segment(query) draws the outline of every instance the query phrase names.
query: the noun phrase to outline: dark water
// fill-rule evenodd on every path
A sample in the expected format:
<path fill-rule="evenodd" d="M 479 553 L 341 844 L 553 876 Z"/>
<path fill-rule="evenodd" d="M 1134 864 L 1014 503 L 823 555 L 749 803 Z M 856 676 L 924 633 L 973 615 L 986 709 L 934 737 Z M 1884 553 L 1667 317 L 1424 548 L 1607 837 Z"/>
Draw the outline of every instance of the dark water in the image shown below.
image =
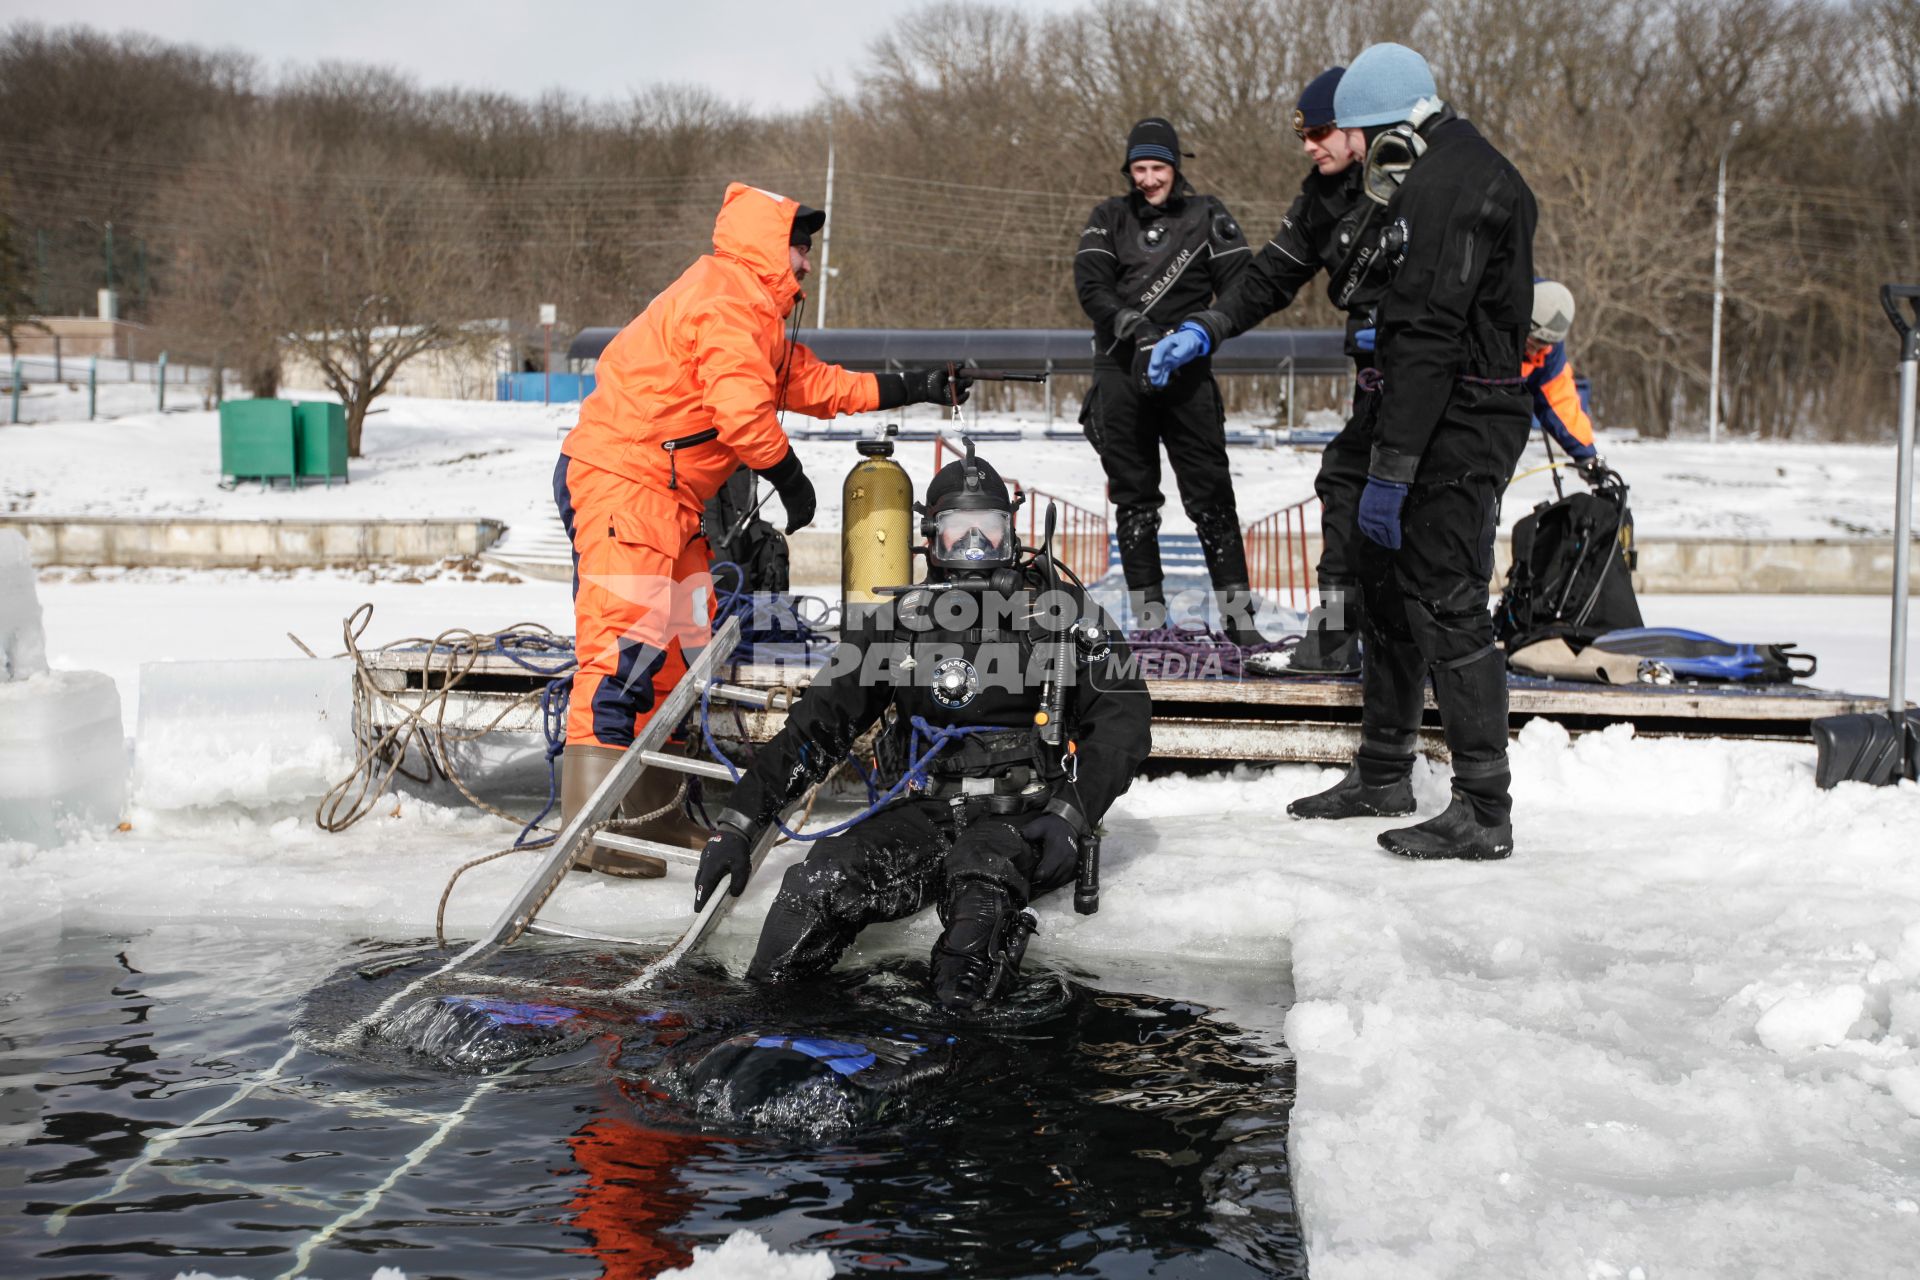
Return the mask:
<path fill-rule="evenodd" d="M 643 1277 L 690 1262 L 692 1250 L 749 1227 L 779 1250 L 827 1251 L 840 1275 L 1267 1277 L 1306 1274 L 1284 1152 L 1293 1067 L 1286 1055 L 1195 1003 L 1106 989 L 1087 975 L 1040 972 L 1008 1010 L 973 1025 L 938 1018 L 918 993 L 924 970 L 907 960 L 846 972 L 815 988 L 770 995 L 739 984 L 715 966 L 694 967 L 642 1000 L 604 997 L 640 960 L 591 950 L 525 949 L 410 996 L 378 1035 L 341 1034 L 429 965 L 364 979 L 353 970 L 395 952 L 391 945 L 271 938 L 239 930 L 178 928 L 145 937 L 13 937 L 0 963 L 0 1277 L 294 1276 L 364 1280 L 383 1264 L 412 1277 Z M 511 985 L 513 978 L 575 985 L 572 991 Z M 792 1036 L 812 1037 L 804 1054 L 781 1047 Z"/>

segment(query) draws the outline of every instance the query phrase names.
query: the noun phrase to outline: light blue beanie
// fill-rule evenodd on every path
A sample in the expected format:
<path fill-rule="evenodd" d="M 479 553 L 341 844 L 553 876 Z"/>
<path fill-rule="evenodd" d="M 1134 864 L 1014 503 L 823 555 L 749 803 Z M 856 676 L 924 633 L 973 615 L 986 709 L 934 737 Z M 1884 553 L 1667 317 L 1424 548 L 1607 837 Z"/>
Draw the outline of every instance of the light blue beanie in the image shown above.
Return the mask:
<path fill-rule="evenodd" d="M 1369 46 L 1358 55 L 1341 78 L 1334 94 L 1335 122 L 1342 128 L 1361 128 L 1398 123 L 1409 120 L 1421 99 L 1438 99 L 1433 73 L 1423 55 L 1398 43 L 1380 43 Z"/>

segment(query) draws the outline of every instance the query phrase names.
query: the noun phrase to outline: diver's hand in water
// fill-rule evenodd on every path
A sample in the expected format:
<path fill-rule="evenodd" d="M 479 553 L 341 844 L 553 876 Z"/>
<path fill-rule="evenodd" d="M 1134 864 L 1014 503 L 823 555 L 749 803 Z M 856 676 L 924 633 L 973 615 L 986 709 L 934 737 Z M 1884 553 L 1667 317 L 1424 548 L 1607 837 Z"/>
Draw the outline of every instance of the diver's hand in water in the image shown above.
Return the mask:
<path fill-rule="evenodd" d="M 744 891 L 751 874 L 750 840 L 746 835 L 729 826 L 721 825 L 703 848 L 695 878 L 695 912 L 703 909 L 712 893 L 724 878 L 731 877 L 730 893 L 737 897 Z"/>
<path fill-rule="evenodd" d="M 1045 812 L 1027 822 L 1019 831 L 1023 838 L 1040 846 L 1040 856 L 1035 870 L 1029 879 L 1034 895 L 1068 883 L 1075 876 L 1078 858 L 1078 837 L 1072 826 L 1058 814 Z"/>

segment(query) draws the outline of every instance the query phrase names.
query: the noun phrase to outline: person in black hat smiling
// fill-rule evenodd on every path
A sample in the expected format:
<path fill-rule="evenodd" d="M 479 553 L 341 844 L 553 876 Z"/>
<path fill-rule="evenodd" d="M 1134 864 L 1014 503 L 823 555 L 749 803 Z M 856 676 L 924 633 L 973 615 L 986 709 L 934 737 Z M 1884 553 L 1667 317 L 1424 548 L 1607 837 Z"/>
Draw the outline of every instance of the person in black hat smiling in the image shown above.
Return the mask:
<path fill-rule="evenodd" d="M 1253 625 L 1253 600 L 1225 446 L 1223 411 L 1216 384 L 1203 357 L 1157 388 L 1146 384 L 1147 360 L 1156 342 L 1233 285 L 1252 256 L 1239 226 L 1220 199 L 1196 193 L 1181 173 L 1182 151 L 1175 129 L 1165 118 L 1153 117 L 1138 121 L 1128 136 L 1123 167 L 1131 189 L 1096 206 L 1082 232 L 1075 260 L 1075 283 L 1080 303 L 1094 325 L 1095 373 L 1081 419 L 1104 467 L 1117 511 L 1117 534 L 1125 579 L 1137 612 L 1150 628 L 1165 622 L 1165 592 L 1158 540 L 1162 505 L 1160 450 L 1165 446 L 1186 511 L 1198 534 L 1226 632 L 1237 644 L 1252 645 L 1263 639 Z"/>

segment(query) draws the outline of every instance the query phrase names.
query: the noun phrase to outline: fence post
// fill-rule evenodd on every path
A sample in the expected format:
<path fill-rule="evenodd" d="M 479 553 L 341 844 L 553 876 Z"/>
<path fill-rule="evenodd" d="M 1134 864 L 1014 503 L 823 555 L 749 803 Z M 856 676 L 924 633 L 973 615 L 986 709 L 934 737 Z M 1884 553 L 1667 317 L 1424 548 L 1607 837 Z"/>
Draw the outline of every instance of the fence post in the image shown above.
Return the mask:
<path fill-rule="evenodd" d="M 1047 419 L 1047 431 L 1051 431 L 1054 425 L 1055 417 L 1055 397 L 1052 376 L 1054 364 L 1052 359 L 1048 358 L 1045 363 L 1045 371 L 1048 376 L 1045 383 L 1045 404 Z"/>
<path fill-rule="evenodd" d="M 11 373 L 11 423 L 18 424 L 20 419 L 20 406 L 22 375 L 22 362 L 17 356 L 12 360 Z"/>
<path fill-rule="evenodd" d="M 95 419 L 97 406 L 97 387 L 99 355 L 90 356 L 88 375 L 88 401 L 89 407 L 88 418 L 89 422 Z"/>
<path fill-rule="evenodd" d="M 166 374 L 168 358 L 167 351 L 162 351 L 159 356 L 156 367 L 157 401 L 157 412 L 164 412 L 165 406 Z"/>
<path fill-rule="evenodd" d="M 53 336 L 53 345 L 55 369 L 55 382 L 64 382 L 62 350 L 62 339 L 60 334 L 56 333 Z"/>

